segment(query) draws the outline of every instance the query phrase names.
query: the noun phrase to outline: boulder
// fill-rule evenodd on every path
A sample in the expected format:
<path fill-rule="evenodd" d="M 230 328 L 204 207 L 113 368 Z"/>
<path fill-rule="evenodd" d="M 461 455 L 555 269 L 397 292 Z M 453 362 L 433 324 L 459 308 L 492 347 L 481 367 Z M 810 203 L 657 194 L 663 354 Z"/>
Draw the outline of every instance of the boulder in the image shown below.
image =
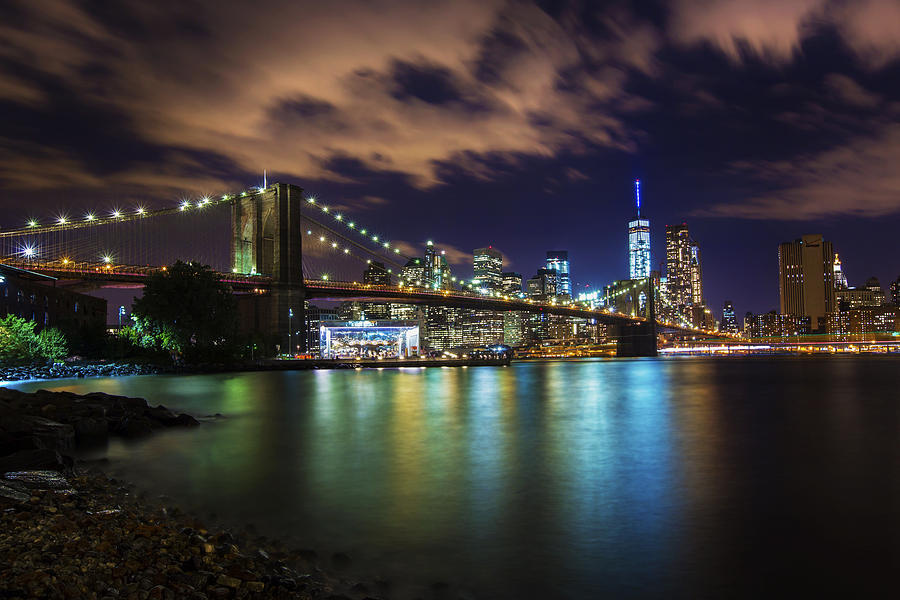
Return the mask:
<path fill-rule="evenodd" d="M 144 410 L 144 416 L 160 423 L 167 427 L 174 425 L 177 418 L 175 414 L 162 405 L 154 407 L 149 407 Z"/>
<path fill-rule="evenodd" d="M 57 450 L 47 449 L 38 449 L 36 450 L 22 450 L 0 458 L 0 473 L 16 471 L 49 470 L 63 472 L 70 470 L 73 463 L 71 458 L 62 456 Z"/>
<path fill-rule="evenodd" d="M 6 481 L 0 480 L 0 508 L 5 504 L 12 504 L 28 502 L 31 495 L 27 487 L 18 482 Z"/>
<path fill-rule="evenodd" d="M 41 449 L 46 447 L 40 439 L 27 433 L 11 433 L 4 431 L 0 431 L 0 457 L 21 450 L 30 450 Z"/>
<path fill-rule="evenodd" d="M 108 437 L 108 421 L 104 418 L 84 417 L 76 418 L 72 421 L 76 438 L 78 442 L 90 441 L 94 442 L 104 440 Z"/>
<path fill-rule="evenodd" d="M 173 425 L 177 426 L 190 427 L 194 427 L 199 426 L 200 423 L 193 417 L 185 413 L 180 413 L 176 418 Z"/>
<path fill-rule="evenodd" d="M 52 448 L 60 450 L 68 450 L 74 448 L 75 438 L 75 433 L 72 425 L 64 424 L 41 417 L 29 415 L 5 415 L 0 417 L 0 430 L 12 434 L 25 434 L 39 438 L 47 448 Z"/>
<path fill-rule="evenodd" d="M 126 438 L 137 438 L 146 436 L 151 434 L 153 429 L 152 421 L 144 417 L 127 417 L 119 423 L 116 433 Z"/>

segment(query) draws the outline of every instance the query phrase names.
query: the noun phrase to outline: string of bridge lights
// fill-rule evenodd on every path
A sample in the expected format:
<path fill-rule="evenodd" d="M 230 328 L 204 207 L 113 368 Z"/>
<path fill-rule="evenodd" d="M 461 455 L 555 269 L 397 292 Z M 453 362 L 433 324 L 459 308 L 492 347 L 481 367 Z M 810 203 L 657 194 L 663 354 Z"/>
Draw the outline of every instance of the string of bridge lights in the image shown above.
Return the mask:
<path fill-rule="evenodd" d="M 7 237 L 32 233 L 44 233 L 85 226 L 97 226 L 172 213 L 176 210 L 182 212 L 233 201 L 239 198 L 264 192 L 266 188 L 260 187 L 234 194 L 225 194 L 215 199 L 208 194 L 193 202 L 183 198 L 176 208 L 148 209 L 141 204 L 127 211 L 115 206 L 107 216 L 100 216 L 95 212 L 88 212 L 79 220 L 64 213 L 58 215 L 49 223 L 43 224 L 33 217 L 28 220 L 24 229 L 1 232 L 0 236 Z M 307 204 L 320 210 L 322 214 L 332 216 L 334 220 L 367 240 L 380 245 L 388 256 L 392 252 L 400 258 L 408 259 L 395 244 L 351 220 L 311 196 L 305 199 Z M 667 307 L 675 311 L 681 327 L 699 331 L 706 331 L 692 325 L 684 314 L 680 313 L 667 297 L 664 290 L 660 288 L 660 298 Z M 337 240 L 319 234 L 318 241 L 345 255 L 351 255 L 352 249 Z M 633 292 L 637 284 L 633 284 L 629 287 L 622 289 L 613 294 L 604 294 L 603 301 L 607 313 L 613 312 L 610 302 L 624 294 Z M 30 261 L 39 253 L 37 247 L 27 243 L 20 246 L 20 255 Z M 475 279 L 470 283 L 461 278 L 451 277 L 451 282 L 459 284 L 465 291 L 475 291 L 479 282 Z M 506 300 L 521 300 L 533 304 L 532 298 L 512 298 L 495 292 L 489 295 Z M 107 253 L 99 257 L 107 268 L 111 268 L 114 261 L 113 256 Z M 419 282 L 407 281 L 400 277 L 400 286 L 416 286 Z M 59 261 L 65 265 L 73 261 L 63 256 Z M 310 228 L 304 232 L 311 240 L 314 234 Z M 329 274 L 321 274 L 321 280 L 329 281 Z M 393 275 L 393 269 L 387 268 L 386 272 Z M 576 302 L 570 301 L 565 305 L 572 306 Z M 367 259 L 365 263 L 371 265 L 372 259 Z M 551 305 L 556 306 L 556 301 L 551 301 Z"/>

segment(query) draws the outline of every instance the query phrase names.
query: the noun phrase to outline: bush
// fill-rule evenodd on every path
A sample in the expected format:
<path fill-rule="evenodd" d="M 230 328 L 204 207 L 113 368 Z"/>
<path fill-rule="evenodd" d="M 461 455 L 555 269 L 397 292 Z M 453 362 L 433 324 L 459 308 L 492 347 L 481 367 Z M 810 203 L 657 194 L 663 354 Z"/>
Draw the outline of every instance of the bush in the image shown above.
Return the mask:
<path fill-rule="evenodd" d="M 55 328 L 43 329 L 38 336 L 39 349 L 40 353 L 43 357 L 57 362 L 63 360 L 68 354 L 68 343 L 66 338 L 61 331 Z"/>
<path fill-rule="evenodd" d="M 68 346 L 66 338 L 58 329 L 53 328 L 45 329 L 39 333 L 35 332 L 35 323 L 11 314 L 0 320 L 0 364 L 22 364 L 44 360 L 60 361 L 68 355 Z"/>

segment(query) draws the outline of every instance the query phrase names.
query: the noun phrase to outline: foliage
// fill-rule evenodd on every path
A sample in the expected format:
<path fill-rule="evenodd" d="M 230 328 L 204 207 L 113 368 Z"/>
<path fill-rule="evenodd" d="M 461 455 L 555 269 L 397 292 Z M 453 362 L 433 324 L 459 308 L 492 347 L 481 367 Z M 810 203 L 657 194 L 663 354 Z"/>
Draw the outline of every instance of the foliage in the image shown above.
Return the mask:
<path fill-rule="evenodd" d="M 41 356 L 54 361 L 60 361 L 68 355 L 68 343 L 66 338 L 60 330 L 55 328 L 43 329 L 38 336 L 38 342 Z"/>
<path fill-rule="evenodd" d="M 129 341 L 147 349 L 182 354 L 186 363 L 228 359 L 233 356 L 237 335 L 237 307 L 230 290 L 218 280 L 216 273 L 207 266 L 194 262 L 186 263 L 179 261 L 166 270 L 154 273 L 147 280 L 142 297 L 134 300 L 132 315 L 133 324 L 122 333 Z"/>
<path fill-rule="evenodd" d="M 11 314 L 0 320 L 0 363 L 7 364 L 21 364 L 43 360 L 59 361 L 68 355 L 68 346 L 65 336 L 57 329 L 53 328 L 45 329 L 39 333 L 35 332 L 35 323 Z"/>

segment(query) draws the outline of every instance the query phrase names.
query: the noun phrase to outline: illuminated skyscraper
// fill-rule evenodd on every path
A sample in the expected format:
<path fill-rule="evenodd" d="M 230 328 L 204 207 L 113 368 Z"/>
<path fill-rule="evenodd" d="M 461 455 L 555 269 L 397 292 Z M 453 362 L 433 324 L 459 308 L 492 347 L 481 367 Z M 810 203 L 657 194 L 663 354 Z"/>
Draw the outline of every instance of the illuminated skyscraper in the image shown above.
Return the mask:
<path fill-rule="evenodd" d="M 478 248 L 473 251 L 473 258 L 474 278 L 477 289 L 484 290 L 488 292 L 495 291 L 500 291 L 502 284 L 502 253 L 490 246 L 485 248 Z"/>
<path fill-rule="evenodd" d="M 834 283 L 835 289 L 847 289 L 849 286 L 846 275 L 843 273 L 840 259 L 837 253 L 834 256 L 833 267 Z"/>
<path fill-rule="evenodd" d="M 780 308 L 782 314 L 800 317 L 810 317 L 811 330 L 820 331 L 824 329 L 826 315 L 834 310 L 835 304 L 833 249 L 831 242 L 824 241 L 822 234 L 806 235 L 793 242 L 779 244 L 779 276 Z"/>
<path fill-rule="evenodd" d="M 425 286 L 425 272 L 424 263 L 422 258 L 411 258 L 402 269 L 400 273 L 401 284 L 413 286 Z"/>
<path fill-rule="evenodd" d="M 522 275 L 514 272 L 506 272 L 502 274 L 502 290 L 504 294 L 518 295 L 522 293 Z"/>
<path fill-rule="evenodd" d="M 424 269 L 423 271 L 424 283 L 426 287 L 432 287 L 435 276 L 435 265 L 438 264 L 438 276 L 440 275 L 439 271 L 440 269 L 439 258 L 435 251 L 433 243 L 430 239 L 426 244 L 424 259 Z"/>
<path fill-rule="evenodd" d="M 728 333 L 738 334 L 738 328 L 733 305 L 731 301 L 725 301 L 723 308 L 723 316 L 721 324 L 721 330 Z"/>
<path fill-rule="evenodd" d="M 557 295 L 567 295 L 571 297 L 572 293 L 569 271 L 569 267 L 568 252 L 563 250 L 547 251 L 546 268 L 557 271 Z"/>
<path fill-rule="evenodd" d="M 372 261 L 363 273 L 363 282 L 367 284 L 389 286 L 391 283 L 391 277 L 386 268 L 383 262 Z"/>
<path fill-rule="evenodd" d="M 691 282 L 691 301 L 696 307 L 704 303 L 703 297 L 702 278 L 702 271 L 699 245 L 692 241 L 691 246 L 691 260 L 690 264 Z"/>
<path fill-rule="evenodd" d="M 693 303 L 692 282 L 692 244 L 686 223 L 676 225 L 667 225 L 665 229 L 666 243 L 666 289 L 670 303 L 675 306 L 687 306 Z"/>
<path fill-rule="evenodd" d="M 630 279 L 649 278 L 651 261 L 650 252 L 650 221 L 640 215 L 640 180 L 635 180 L 636 216 L 628 223 L 629 265 L 629 275 Z"/>

